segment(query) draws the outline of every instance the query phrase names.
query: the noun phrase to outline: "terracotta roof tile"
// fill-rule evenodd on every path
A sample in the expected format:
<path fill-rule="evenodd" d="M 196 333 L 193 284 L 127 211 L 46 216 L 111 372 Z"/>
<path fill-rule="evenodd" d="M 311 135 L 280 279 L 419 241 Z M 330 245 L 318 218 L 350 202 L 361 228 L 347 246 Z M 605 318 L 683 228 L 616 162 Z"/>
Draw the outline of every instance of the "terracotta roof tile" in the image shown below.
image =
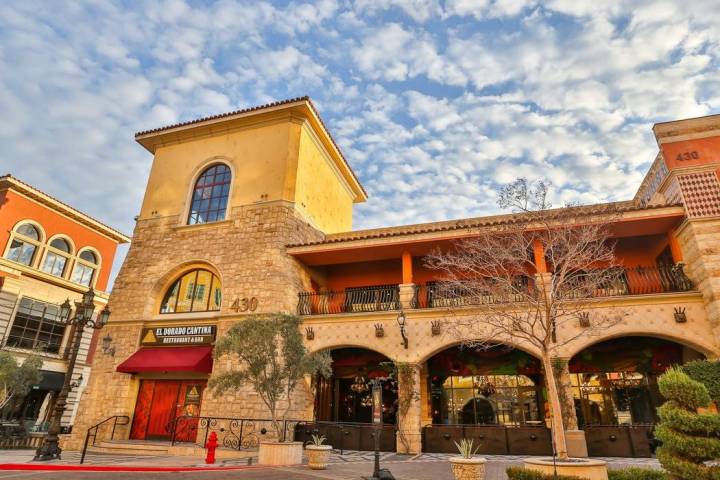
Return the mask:
<path fill-rule="evenodd" d="M 344 232 L 326 235 L 323 240 L 304 243 L 288 244 L 287 248 L 319 245 L 370 239 L 385 238 L 427 233 L 459 230 L 470 228 L 486 227 L 529 222 L 541 215 L 545 218 L 554 218 L 558 219 L 572 215 L 588 215 L 608 213 L 621 213 L 679 206 L 678 204 L 643 206 L 633 201 L 620 202 L 554 209 L 546 211 L 543 215 L 539 213 L 524 213 L 506 214 L 427 223 Z"/>

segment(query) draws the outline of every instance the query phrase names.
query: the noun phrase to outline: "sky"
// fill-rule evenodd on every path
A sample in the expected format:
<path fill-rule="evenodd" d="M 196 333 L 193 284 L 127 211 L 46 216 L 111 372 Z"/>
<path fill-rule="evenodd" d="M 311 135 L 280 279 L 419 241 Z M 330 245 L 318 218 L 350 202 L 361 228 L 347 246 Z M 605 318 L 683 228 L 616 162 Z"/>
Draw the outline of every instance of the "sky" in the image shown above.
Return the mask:
<path fill-rule="evenodd" d="M 720 113 L 720 0 L 665 1 L 581 0 L 377 0 L 300 2 L 104 1 L 66 2 L 26 0 L 0 3 L 0 174 L 9 173 L 128 234 L 132 232 L 153 157 L 133 141 L 134 132 L 283 99 L 309 95 L 369 194 L 369 201 L 354 208 L 354 228 L 366 228 L 496 214 L 497 187 L 520 176 L 552 181 L 554 202 L 592 203 L 632 198 L 658 150 L 650 129 L 655 122 Z M 126 246 L 115 261 L 115 273 L 124 257 Z"/>

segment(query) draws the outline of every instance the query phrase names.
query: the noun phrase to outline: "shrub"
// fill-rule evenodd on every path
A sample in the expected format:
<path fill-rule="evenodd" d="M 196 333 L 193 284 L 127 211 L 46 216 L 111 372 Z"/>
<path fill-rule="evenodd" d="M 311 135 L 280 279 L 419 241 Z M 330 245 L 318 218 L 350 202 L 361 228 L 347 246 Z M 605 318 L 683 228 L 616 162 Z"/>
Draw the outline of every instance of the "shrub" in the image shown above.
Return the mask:
<path fill-rule="evenodd" d="M 608 473 L 608 480 L 670 480 L 669 474 L 661 470 L 637 468 L 625 468 L 627 469 L 609 470 Z"/>
<path fill-rule="evenodd" d="M 680 368 L 692 379 L 701 383 L 706 387 L 711 398 L 715 402 L 720 403 L 720 361 L 697 360 L 687 363 Z"/>
<path fill-rule="evenodd" d="M 655 437 L 663 443 L 657 450 L 657 457 L 663 466 L 673 477 L 686 480 L 720 480 L 720 466 L 704 463 L 720 457 L 720 414 L 697 414 L 697 408 L 708 406 L 710 399 L 707 388 L 701 383 L 691 378 L 680 368 L 671 368 L 659 378 L 658 383 L 661 395 L 669 400 L 657 410 L 661 422 L 655 430 Z"/>
<path fill-rule="evenodd" d="M 582 480 L 581 477 L 560 475 L 556 477 L 551 474 L 546 474 L 533 470 L 527 469 L 520 467 L 511 467 L 506 470 L 506 474 L 509 480 Z"/>

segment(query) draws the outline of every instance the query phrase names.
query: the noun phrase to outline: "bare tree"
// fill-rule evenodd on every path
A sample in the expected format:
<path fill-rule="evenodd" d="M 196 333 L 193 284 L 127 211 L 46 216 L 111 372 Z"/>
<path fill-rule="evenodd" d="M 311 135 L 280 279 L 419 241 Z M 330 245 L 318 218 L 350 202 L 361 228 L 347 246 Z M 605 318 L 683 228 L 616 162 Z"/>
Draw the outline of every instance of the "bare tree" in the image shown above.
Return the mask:
<path fill-rule="evenodd" d="M 610 205 L 599 215 L 589 215 L 587 207 L 572 207 L 553 211 L 548 200 L 549 184 L 542 181 L 531 184 L 521 178 L 501 189 L 498 205 L 511 208 L 519 215 L 505 219 L 504 225 L 484 230 L 444 251 L 436 250 L 426 258 L 426 264 L 442 274 L 433 296 L 433 303 L 448 306 L 453 317 L 448 323 L 450 333 L 461 339 L 464 345 L 487 348 L 505 343 L 520 346 L 537 355 L 542 364 L 551 411 L 553 444 L 559 459 L 568 459 L 564 422 L 554 364 L 559 355 L 561 347 L 582 337 L 595 335 L 620 321 L 623 315 L 618 310 L 589 313 L 589 308 L 603 296 L 621 293 L 624 287 L 623 270 L 618 268 L 608 226 L 617 211 Z M 458 308 L 473 304 L 476 310 Z"/>

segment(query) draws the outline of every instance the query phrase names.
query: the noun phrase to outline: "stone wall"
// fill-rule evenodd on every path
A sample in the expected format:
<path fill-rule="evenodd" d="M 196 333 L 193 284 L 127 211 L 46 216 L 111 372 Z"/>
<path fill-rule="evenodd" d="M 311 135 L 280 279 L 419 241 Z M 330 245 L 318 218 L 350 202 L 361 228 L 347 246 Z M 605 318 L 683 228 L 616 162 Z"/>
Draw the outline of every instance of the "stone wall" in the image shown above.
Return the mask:
<path fill-rule="evenodd" d="M 82 420 L 77 422 L 71 439 L 66 442 L 69 448 L 79 448 L 88 427 L 112 415 L 132 415 L 139 382 L 136 375 L 115 372 L 116 367 L 139 348 L 139 336 L 143 326 L 191 323 L 216 323 L 220 337 L 232 324 L 246 316 L 232 311 L 231 306 L 236 298 L 256 297 L 259 303 L 255 313 L 278 312 L 295 313 L 298 291 L 310 288 L 309 272 L 285 252 L 285 244 L 316 240 L 323 235 L 306 223 L 290 202 L 274 201 L 233 208 L 228 220 L 211 224 L 192 226 L 180 226 L 179 217 L 164 217 L 138 221 L 130 250 L 116 280 L 110 303 L 112 314 L 110 323 L 102 335 L 111 334 L 116 352 L 114 357 L 97 354 L 90 386 L 85 392 L 80 408 Z M 202 264 L 217 272 L 222 282 L 223 299 L 220 312 L 180 314 L 158 314 L 164 292 L 185 269 Z M 227 393 L 218 399 L 206 390 L 204 395 L 201 413 L 206 416 L 269 418 L 266 408 L 255 392 L 248 389 L 234 393 Z M 290 413 L 290 418 L 310 418 L 312 414 L 312 396 L 310 385 L 303 383 L 299 388 Z M 214 371 L 218 372 L 234 368 L 231 361 L 221 359 L 215 362 Z"/>

